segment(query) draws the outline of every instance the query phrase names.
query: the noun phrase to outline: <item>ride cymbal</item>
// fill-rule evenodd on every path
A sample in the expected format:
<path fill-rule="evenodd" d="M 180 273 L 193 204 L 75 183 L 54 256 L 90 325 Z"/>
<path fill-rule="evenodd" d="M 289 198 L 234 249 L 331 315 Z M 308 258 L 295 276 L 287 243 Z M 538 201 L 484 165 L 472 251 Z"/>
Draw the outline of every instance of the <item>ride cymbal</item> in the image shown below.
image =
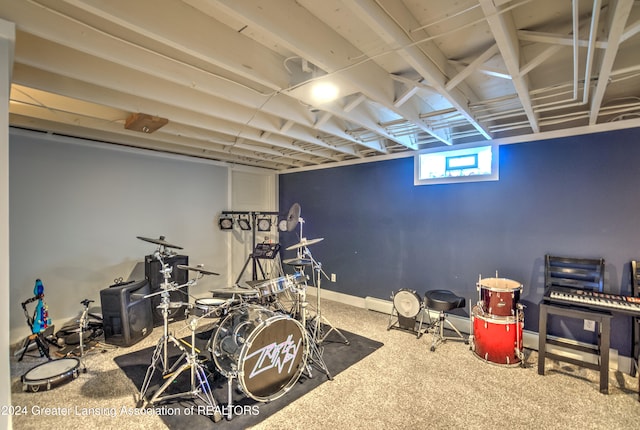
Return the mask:
<path fill-rule="evenodd" d="M 149 238 L 138 236 L 137 237 L 138 239 L 151 243 L 163 246 L 167 248 L 182 249 L 184 249 L 182 247 L 175 245 L 169 243 L 165 241 L 165 237 L 161 236 L 157 239 Z"/>
<path fill-rule="evenodd" d="M 292 250 L 300 248 L 317 243 L 325 239 L 323 238 L 310 239 L 302 238 L 302 240 L 298 243 L 290 246 L 285 249 L 288 250 Z"/>
<path fill-rule="evenodd" d="M 177 264 L 179 265 L 175 266 L 179 269 L 184 270 L 195 271 L 201 273 L 205 275 L 221 275 L 218 273 L 214 272 L 207 270 L 206 271 L 203 267 L 197 266 L 190 266 Z"/>

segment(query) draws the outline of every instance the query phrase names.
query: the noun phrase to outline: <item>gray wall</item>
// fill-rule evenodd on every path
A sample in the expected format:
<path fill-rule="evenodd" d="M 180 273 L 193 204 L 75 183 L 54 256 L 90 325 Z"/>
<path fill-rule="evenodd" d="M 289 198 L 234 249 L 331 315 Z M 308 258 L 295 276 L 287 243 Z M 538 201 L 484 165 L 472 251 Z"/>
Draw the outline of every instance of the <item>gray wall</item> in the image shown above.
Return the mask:
<path fill-rule="evenodd" d="M 204 277 L 191 292 L 197 296 L 204 296 L 211 287 L 228 286 L 227 271 L 227 236 L 216 226 L 219 212 L 228 208 L 228 168 L 211 162 L 139 151 L 115 149 L 110 146 L 70 139 L 52 138 L 45 134 L 12 130 L 10 136 L 10 307 L 11 341 L 16 342 L 29 332 L 20 303 L 32 296 L 35 278 L 41 278 L 45 286 L 45 301 L 54 324 L 58 327 L 81 312 L 80 302 L 85 298 L 92 299 L 99 306 L 99 291 L 111 285 L 116 277 L 127 278 L 144 256 L 154 252 L 156 245 L 138 240 L 136 236 L 156 238 L 163 234 L 171 243 L 184 247 L 183 253 L 189 256 L 191 264 L 204 264 L 206 268 L 221 273 L 220 277 Z"/>
<path fill-rule="evenodd" d="M 629 261 L 640 258 L 640 231 L 638 227 L 640 170 L 637 163 L 640 158 L 640 130 L 633 129 L 500 147 L 500 181 L 494 182 L 413 186 L 413 158 L 407 158 L 280 175 L 280 208 L 289 208 L 295 201 L 301 204 L 305 238 L 325 238 L 310 248 L 316 258 L 322 262 L 324 272 L 337 274 L 337 283 L 323 282 L 324 288 L 356 296 L 389 299 L 392 292 L 403 288 L 414 289 L 422 296 L 427 289 L 447 288 L 465 296 L 471 302 L 477 301 L 476 283 L 479 277 L 506 277 L 522 283 L 524 287 L 521 303 L 525 304 L 525 329 L 538 331 L 538 306 L 543 294 L 543 260 L 545 253 L 577 257 L 604 257 L 606 262 L 606 290 L 618 294 L 630 294 Z M 630 317 L 615 317 L 612 346 L 625 356 L 630 354 Z M 594 336 L 582 330 L 582 321 L 553 321 L 551 332 L 587 342 Z M 280 235 L 284 247 L 298 240 L 297 231 Z M 294 256 L 290 250 L 283 258 Z"/>

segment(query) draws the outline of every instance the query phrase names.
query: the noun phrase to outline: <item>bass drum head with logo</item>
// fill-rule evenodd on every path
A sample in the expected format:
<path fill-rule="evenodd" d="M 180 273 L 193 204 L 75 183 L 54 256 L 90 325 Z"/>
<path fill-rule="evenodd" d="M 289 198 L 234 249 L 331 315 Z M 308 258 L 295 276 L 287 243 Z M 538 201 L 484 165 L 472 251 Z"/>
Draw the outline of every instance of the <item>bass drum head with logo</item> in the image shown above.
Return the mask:
<path fill-rule="evenodd" d="M 63 358 L 43 363 L 33 368 L 24 374 L 21 379 L 23 384 L 23 390 L 35 392 L 49 390 L 78 377 L 79 360 L 75 358 Z"/>
<path fill-rule="evenodd" d="M 422 306 L 420 297 L 414 290 L 401 289 L 393 296 L 393 304 L 398 314 L 407 318 L 413 318 L 419 313 Z"/>
<path fill-rule="evenodd" d="M 308 345 L 304 329 L 298 321 L 286 315 L 276 313 L 256 305 L 246 305 L 234 310 L 223 320 L 213 336 L 210 349 L 214 361 L 221 372 L 227 377 L 236 373 L 241 388 L 248 397 L 261 402 L 269 402 L 282 396 L 295 384 L 304 370 L 308 353 Z"/>

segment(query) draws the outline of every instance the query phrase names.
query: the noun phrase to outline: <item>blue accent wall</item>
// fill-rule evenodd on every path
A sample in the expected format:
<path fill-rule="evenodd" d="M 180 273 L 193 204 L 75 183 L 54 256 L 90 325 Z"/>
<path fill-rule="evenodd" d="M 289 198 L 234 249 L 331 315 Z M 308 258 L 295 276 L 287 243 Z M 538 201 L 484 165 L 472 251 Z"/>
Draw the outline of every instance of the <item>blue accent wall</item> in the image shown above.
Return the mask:
<path fill-rule="evenodd" d="M 415 290 L 422 296 L 429 289 L 445 288 L 464 296 L 474 305 L 478 298 L 477 279 L 497 276 L 516 280 L 524 286 L 520 302 L 525 306 L 525 329 L 538 332 L 538 305 L 544 292 L 544 254 L 589 258 L 604 258 L 606 263 L 605 290 L 615 294 L 630 295 L 630 260 L 640 259 L 640 192 L 640 128 L 587 135 L 500 146 L 500 181 L 422 186 L 413 186 L 413 157 L 279 175 L 280 207 L 284 213 L 295 202 L 300 203 L 304 238 L 325 238 L 308 248 L 327 274 L 336 273 L 337 283 L 323 281 L 322 288 L 362 297 L 389 299 L 392 293 L 404 288 Z M 631 318 L 616 315 L 612 328 L 612 346 L 623 355 L 630 355 Z M 550 333 L 585 341 L 593 341 L 593 334 L 583 330 L 581 321 L 559 321 L 552 321 Z M 280 238 L 285 247 L 299 241 L 299 226 L 295 231 L 283 233 Z M 284 251 L 283 258 L 295 257 L 295 251 Z M 468 306 L 463 315 L 470 314 Z"/>

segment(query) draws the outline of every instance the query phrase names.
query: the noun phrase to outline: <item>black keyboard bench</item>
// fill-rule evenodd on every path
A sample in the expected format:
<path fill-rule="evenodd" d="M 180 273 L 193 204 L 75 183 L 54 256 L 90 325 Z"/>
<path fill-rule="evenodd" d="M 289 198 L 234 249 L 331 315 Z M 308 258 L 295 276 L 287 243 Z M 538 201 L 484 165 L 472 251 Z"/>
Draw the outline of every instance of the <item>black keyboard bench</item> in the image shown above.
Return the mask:
<path fill-rule="evenodd" d="M 538 369 L 538 375 L 544 375 L 546 358 L 553 359 L 600 371 L 600 392 L 608 395 L 610 333 L 612 314 L 608 312 L 591 310 L 546 303 L 540 303 Z M 572 318 L 595 321 L 598 325 L 599 331 L 598 344 L 585 346 L 558 339 L 549 339 L 547 335 L 547 325 L 548 315 L 557 315 Z M 548 344 L 555 345 L 574 350 L 593 353 L 599 356 L 599 364 L 596 364 L 549 352 L 546 349 Z"/>

